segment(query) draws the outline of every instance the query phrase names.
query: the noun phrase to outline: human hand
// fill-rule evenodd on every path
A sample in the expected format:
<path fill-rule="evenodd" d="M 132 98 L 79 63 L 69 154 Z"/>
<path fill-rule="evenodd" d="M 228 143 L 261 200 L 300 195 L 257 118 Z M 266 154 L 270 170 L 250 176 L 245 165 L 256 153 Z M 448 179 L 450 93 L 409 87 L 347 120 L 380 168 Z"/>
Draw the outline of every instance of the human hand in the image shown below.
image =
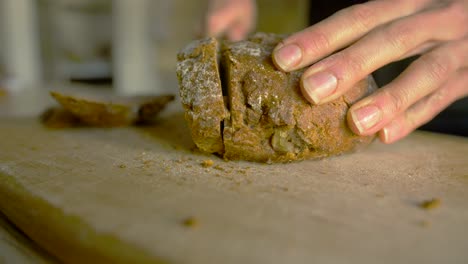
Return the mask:
<path fill-rule="evenodd" d="M 400 76 L 371 95 L 354 104 L 348 112 L 348 124 L 356 134 L 367 135 L 378 133 L 382 142 L 391 143 L 400 139 L 431 119 L 454 101 L 468 95 L 468 0 L 375 0 L 342 10 L 319 23 L 289 37 L 276 47 L 273 57 L 275 64 L 284 71 L 291 71 L 311 65 L 304 73 L 301 80 L 301 90 L 306 99 L 312 103 L 319 104 L 328 102 L 339 97 L 360 80 L 386 64 L 417 54 L 422 54 Z"/>
<path fill-rule="evenodd" d="M 228 39 L 233 41 L 237 41 L 245 38 L 250 31 L 255 27 L 256 19 L 256 7 L 255 0 L 210 0 L 205 23 L 205 34 L 209 36 L 219 36 L 225 34 Z"/>

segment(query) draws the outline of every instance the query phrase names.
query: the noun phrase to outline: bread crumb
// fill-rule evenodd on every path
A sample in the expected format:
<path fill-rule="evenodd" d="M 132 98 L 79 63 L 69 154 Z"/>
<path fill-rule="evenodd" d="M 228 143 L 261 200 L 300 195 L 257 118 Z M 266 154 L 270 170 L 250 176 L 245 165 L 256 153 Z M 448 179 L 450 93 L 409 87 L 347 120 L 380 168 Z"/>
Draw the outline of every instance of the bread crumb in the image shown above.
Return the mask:
<path fill-rule="evenodd" d="M 209 159 L 205 160 L 200 164 L 204 167 L 207 168 L 213 166 L 214 163 L 213 160 Z"/>
<path fill-rule="evenodd" d="M 432 198 L 434 199 L 427 200 L 420 203 L 420 207 L 423 209 L 427 210 L 431 210 L 440 207 L 441 203 L 441 200 L 437 198 Z"/>
<path fill-rule="evenodd" d="M 127 167 L 126 166 L 125 164 L 121 164 L 120 163 L 119 168 L 123 169 Z"/>
<path fill-rule="evenodd" d="M 426 220 L 421 220 L 423 221 L 419 221 L 418 224 L 420 226 L 426 228 L 430 226 L 431 224 L 430 222 Z"/>
<path fill-rule="evenodd" d="M 217 165 L 213 167 L 215 169 L 221 171 L 225 171 L 225 169 L 219 165 Z"/>
<path fill-rule="evenodd" d="M 151 167 L 154 161 L 152 160 L 145 160 L 143 161 L 142 162 L 144 167 L 147 168 Z"/>
<path fill-rule="evenodd" d="M 192 228 L 191 229 L 195 228 L 199 226 L 199 221 L 194 217 L 189 217 L 185 219 L 184 219 L 182 223 L 183 225 L 184 226 L 188 228 Z"/>

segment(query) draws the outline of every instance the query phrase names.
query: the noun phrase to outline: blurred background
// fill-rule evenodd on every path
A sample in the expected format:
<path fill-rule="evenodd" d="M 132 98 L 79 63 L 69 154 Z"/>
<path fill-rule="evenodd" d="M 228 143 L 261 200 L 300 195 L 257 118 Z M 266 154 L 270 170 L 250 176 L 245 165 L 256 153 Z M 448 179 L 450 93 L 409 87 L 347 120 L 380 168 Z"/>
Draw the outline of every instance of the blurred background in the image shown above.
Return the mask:
<path fill-rule="evenodd" d="M 182 0 L 0 0 L 0 87 L 14 91 L 34 87 L 43 87 L 43 83 L 83 83 L 111 85 L 120 94 L 164 93 L 176 90 L 175 64 L 177 51 L 191 40 L 200 36 L 203 15 L 207 7 L 207 0 L 186 1 Z M 258 0 L 258 8 L 259 14 L 257 31 L 281 33 L 289 33 L 304 28 L 307 24 L 308 0 Z"/>
<path fill-rule="evenodd" d="M 178 0 L 0 0 L 0 98 L 7 93 L 23 93 L 0 104 L 0 115 L 4 112 L 23 114 L 34 113 L 43 106 L 37 98 L 45 95 L 43 91 L 60 86 L 65 87 L 71 84 L 83 84 L 96 89 L 110 88 L 114 92 L 125 95 L 140 94 L 178 94 L 175 70 L 177 51 L 192 40 L 201 37 L 203 16 L 207 8 L 207 0 L 194 0 L 190 1 Z M 334 8 L 337 3 L 331 2 L 325 6 L 311 8 L 308 0 L 257 0 L 258 20 L 256 31 L 279 33 L 291 33 L 307 27 L 309 23 L 309 11 L 320 19 Z M 455 103 L 422 129 L 468 136 L 468 97 Z M 383 86 L 397 76 L 414 58 L 391 64 L 373 73 L 379 86 Z"/>

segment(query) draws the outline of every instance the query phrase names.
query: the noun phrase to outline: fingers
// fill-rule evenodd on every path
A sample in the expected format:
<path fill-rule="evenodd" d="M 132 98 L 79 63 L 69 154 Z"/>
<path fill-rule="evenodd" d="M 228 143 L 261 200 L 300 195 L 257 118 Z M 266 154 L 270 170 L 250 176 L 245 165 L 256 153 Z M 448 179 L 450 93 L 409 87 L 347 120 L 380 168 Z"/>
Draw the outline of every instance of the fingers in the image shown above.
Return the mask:
<path fill-rule="evenodd" d="M 392 120 L 398 116 L 419 100 L 441 87 L 457 70 L 467 66 L 468 60 L 468 38 L 457 41 L 451 42 L 433 50 L 412 63 L 404 72 L 391 83 L 379 90 L 375 93 L 353 105 L 348 112 L 348 122 L 351 129 L 356 133 L 362 135 L 368 135 L 373 134 L 380 130 Z"/>
<path fill-rule="evenodd" d="M 250 26 L 245 24 L 246 23 L 238 23 L 236 24 L 235 24 L 228 29 L 227 34 L 228 39 L 232 41 L 239 41 L 245 38 L 248 34 L 250 30 Z"/>
<path fill-rule="evenodd" d="M 205 34 L 208 36 L 220 36 L 224 34 L 231 40 L 236 41 L 245 38 L 250 31 L 255 27 L 256 11 L 254 0 L 232 0 L 216 1 L 212 1 L 213 6 L 211 7 L 205 23 Z"/>
<path fill-rule="evenodd" d="M 356 5 L 338 12 L 330 17 L 315 25 L 293 35 L 286 39 L 279 45 L 275 48 L 273 59 L 277 67 L 285 71 L 290 71 L 305 67 L 337 50 L 341 49 L 359 39 L 373 29 L 382 24 L 403 16 L 406 16 L 413 13 L 421 7 L 428 0 L 417 0 L 413 1 L 397 0 L 376 0 L 364 4 Z"/>
<path fill-rule="evenodd" d="M 238 9 L 234 7 L 230 4 L 227 4 L 215 10 L 211 11 L 211 14 L 207 16 L 206 23 L 206 35 L 211 36 L 216 36 L 220 35 L 225 32 L 226 32 L 228 28 L 237 21 L 239 15 L 238 13 Z"/>
<path fill-rule="evenodd" d="M 329 102 L 339 97 L 360 80 L 379 68 L 391 62 L 399 60 L 418 49 L 425 48 L 434 47 L 433 40 L 440 41 L 455 39 L 460 37 L 458 29 L 450 30 L 455 21 L 449 16 L 454 12 L 450 10 L 431 9 L 381 26 L 371 32 L 351 46 L 313 65 L 303 74 L 301 83 L 303 87 L 303 93 L 309 101 L 316 104 Z M 432 30 L 420 30 L 423 28 L 429 28 Z"/>
<path fill-rule="evenodd" d="M 420 126 L 429 121 L 450 104 L 460 98 L 468 95 L 468 68 L 463 70 L 461 70 L 454 76 L 443 86 L 435 92 L 429 95 L 415 104 L 406 111 L 397 117 L 388 124 L 380 131 L 379 136 L 382 142 L 387 143 L 392 143 L 404 137 Z"/>

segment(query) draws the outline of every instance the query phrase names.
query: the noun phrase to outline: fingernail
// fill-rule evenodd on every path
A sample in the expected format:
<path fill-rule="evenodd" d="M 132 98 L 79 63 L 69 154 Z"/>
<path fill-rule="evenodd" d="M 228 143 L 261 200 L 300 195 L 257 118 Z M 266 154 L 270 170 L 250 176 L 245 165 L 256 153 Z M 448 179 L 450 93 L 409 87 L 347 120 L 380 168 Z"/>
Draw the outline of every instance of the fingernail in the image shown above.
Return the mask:
<path fill-rule="evenodd" d="M 315 104 L 317 104 L 332 94 L 333 94 L 337 87 L 337 78 L 333 75 L 329 73 L 325 72 L 320 72 L 309 76 L 304 79 L 302 84 L 304 89 L 308 96 L 312 99 Z"/>
<path fill-rule="evenodd" d="M 382 117 L 382 113 L 381 111 L 377 106 L 373 105 L 368 105 L 353 111 L 351 114 L 351 116 L 356 127 L 359 131 L 361 133 L 362 133 L 373 127 L 380 121 Z"/>
<path fill-rule="evenodd" d="M 299 46 L 298 46 L 294 44 L 289 44 L 291 45 L 286 45 L 280 48 L 274 52 L 274 60 L 278 67 L 285 71 L 291 68 L 296 65 L 301 61 L 302 57 L 302 51 Z"/>

